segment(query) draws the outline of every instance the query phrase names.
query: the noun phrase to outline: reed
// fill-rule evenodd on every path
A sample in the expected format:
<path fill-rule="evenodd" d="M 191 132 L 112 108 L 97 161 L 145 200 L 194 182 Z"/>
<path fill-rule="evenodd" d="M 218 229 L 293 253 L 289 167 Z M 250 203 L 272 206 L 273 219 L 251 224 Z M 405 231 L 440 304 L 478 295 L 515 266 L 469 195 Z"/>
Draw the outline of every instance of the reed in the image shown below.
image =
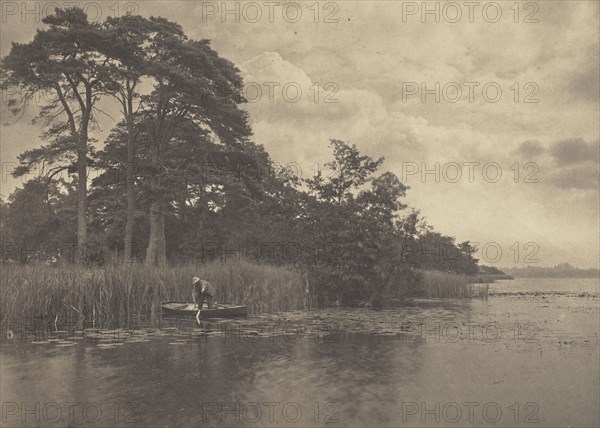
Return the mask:
<path fill-rule="evenodd" d="M 472 281 L 472 277 L 463 274 L 459 274 L 436 271 L 427 271 L 421 271 L 421 290 L 423 297 L 430 298 L 487 298 L 488 291 L 488 287 L 473 286 Z"/>
<path fill-rule="evenodd" d="M 487 284 L 495 282 L 496 279 L 499 279 L 497 275 L 487 274 L 478 274 L 473 276 L 469 277 L 472 284 Z"/>
<path fill-rule="evenodd" d="M 307 284 L 302 275 L 288 268 L 254 264 L 245 262 L 236 263 L 186 264 L 164 268 L 152 267 L 141 264 L 111 264 L 100 267 L 89 267 L 70 265 L 51 266 L 38 264 L 24 265 L 3 265 L 0 275 L 0 317 L 2 321 L 24 319 L 35 317 L 84 317 L 88 321 L 127 323 L 142 316 L 154 316 L 160 312 L 160 302 L 169 300 L 191 301 L 191 278 L 198 275 L 216 286 L 216 301 L 248 305 L 250 313 L 299 309 L 307 306 Z"/>

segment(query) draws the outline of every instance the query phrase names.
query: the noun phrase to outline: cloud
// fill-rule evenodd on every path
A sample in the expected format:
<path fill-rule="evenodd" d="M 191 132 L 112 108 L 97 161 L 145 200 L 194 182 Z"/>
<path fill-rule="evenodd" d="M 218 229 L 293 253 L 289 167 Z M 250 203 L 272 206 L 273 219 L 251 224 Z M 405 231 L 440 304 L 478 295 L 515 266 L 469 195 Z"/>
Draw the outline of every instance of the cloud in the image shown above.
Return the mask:
<path fill-rule="evenodd" d="M 600 144 L 599 140 L 587 142 L 581 138 L 569 138 L 555 143 L 550 147 L 549 151 L 552 161 L 548 166 L 550 173 L 547 175 L 549 183 L 559 188 L 569 189 L 590 190 L 597 191 L 600 185 L 600 163 L 599 152 Z"/>
<path fill-rule="evenodd" d="M 567 165 L 590 161 L 590 162 L 598 164 L 599 160 L 599 151 L 600 142 L 598 141 L 588 143 L 581 138 L 572 138 L 557 142 L 549 149 L 555 161 L 559 165 Z"/>
<path fill-rule="evenodd" d="M 550 176 L 550 182 L 558 187 L 568 189 L 573 189 L 590 190 L 599 188 L 599 183 L 600 169 L 598 165 L 590 165 L 588 162 L 575 165 L 568 165 L 553 172 Z"/>
<path fill-rule="evenodd" d="M 307 88 L 313 84 L 309 77 L 302 69 L 283 59 L 279 52 L 267 51 L 241 64 L 239 67 L 244 76 L 245 83 L 254 82 L 276 82 L 282 84 L 289 82 L 295 82 Z"/>
<path fill-rule="evenodd" d="M 593 103 L 597 103 L 600 96 L 600 71 L 598 53 L 599 46 L 593 46 L 589 53 L 589 58 L 595 58 L 595 60 L 586 63 L 582 61 L 579 70 L 574 71 L 573 76 L 568 82 L 568 89 L 573 99 L 581 99 Z"/>
<path fill-rule="evenodd" d="M 544 148 L 539 140 L 527 140 L 522 142 L 515 151 L 516 155 L 521 155 L 527 158 L 535 158 L 545 152 L 545 148 Z"/>

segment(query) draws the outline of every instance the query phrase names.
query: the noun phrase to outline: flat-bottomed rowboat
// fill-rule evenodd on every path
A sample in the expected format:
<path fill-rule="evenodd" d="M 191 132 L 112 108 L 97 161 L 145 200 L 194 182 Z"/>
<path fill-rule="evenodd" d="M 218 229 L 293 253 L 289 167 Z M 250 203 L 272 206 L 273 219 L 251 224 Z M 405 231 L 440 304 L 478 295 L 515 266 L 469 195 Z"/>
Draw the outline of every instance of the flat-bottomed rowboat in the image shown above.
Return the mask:
<path fill-rule="evenodd" d="M 224 318 L 247 317 L 247 306 L 216 303 L 210 310 L 205 303 L 200 316 L 201 319 L 212 318 Z M 166 315 L 189 316 L 196 316 L 198 310 L 195 303 L 183 302 L 171 302 L 163 302 L 161 305 L 163 314 Z"/>

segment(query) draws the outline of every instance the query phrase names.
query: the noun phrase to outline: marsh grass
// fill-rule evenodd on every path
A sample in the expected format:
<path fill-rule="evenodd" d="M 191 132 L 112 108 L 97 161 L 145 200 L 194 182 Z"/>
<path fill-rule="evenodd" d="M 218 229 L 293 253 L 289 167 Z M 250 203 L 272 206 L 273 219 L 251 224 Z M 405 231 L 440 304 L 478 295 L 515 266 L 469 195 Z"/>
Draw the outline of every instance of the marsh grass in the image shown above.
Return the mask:
<path fill-rule="evenodd" d="M 25 265 L 3 265 L 0 274 L 0 319 L 4 321 L 40 317 L 85 319 L 87 321 L 127 323 L 141 316 L 155 317 L 160 311 L 161 301 L 191 301 L 191 277 L 196 276 L 206 279 L 216 287 L 216 301 L 248 305 L 250 313 L 282 311 L 302 308 L 308 305 L 306 280 L 298 273 L 287 268 L 238 262 L 237 263 L 187 264 L 165 268 L 150 267 L 142 264 L 111 264 L 100 267 L 87 267 L 71 265 L 50 266 L 37 264 Z"/>
<path fill-rule="evenodd" d="M 421 271 L 421 291 L 426 298 L 487 298 L 489 288 L 485 285 L 482 286 L 473 284 L 473 278 L 466 275 L 436 271 Z"/>
<path fill-rule="evenodd" d="M 495 279 L 497 279 L 497 275 L 487 274 L 480 274 L 470 277 L 470 282 L 473 284 L 487 284 L 495 282 Z"/>

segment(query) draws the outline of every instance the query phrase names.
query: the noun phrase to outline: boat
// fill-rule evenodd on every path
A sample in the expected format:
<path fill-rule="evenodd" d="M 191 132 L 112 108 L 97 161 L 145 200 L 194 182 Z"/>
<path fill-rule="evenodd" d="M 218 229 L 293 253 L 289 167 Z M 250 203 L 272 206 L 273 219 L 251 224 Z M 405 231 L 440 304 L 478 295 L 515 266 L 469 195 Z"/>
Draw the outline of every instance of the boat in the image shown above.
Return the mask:
<path fill-rule="evenodd" d="M 247 306 L 222 303 L 217 303 L 209 310 L 206 304 L 203 307 L 200 317 L 201 319 L 212 318 L 226 318 L 247 317 L 248 313 Z M 166 315 L 189 316 L 196 316 L 198 311 L 196 303 L 170 301 L 161 303 L 162 312 Z"/>

